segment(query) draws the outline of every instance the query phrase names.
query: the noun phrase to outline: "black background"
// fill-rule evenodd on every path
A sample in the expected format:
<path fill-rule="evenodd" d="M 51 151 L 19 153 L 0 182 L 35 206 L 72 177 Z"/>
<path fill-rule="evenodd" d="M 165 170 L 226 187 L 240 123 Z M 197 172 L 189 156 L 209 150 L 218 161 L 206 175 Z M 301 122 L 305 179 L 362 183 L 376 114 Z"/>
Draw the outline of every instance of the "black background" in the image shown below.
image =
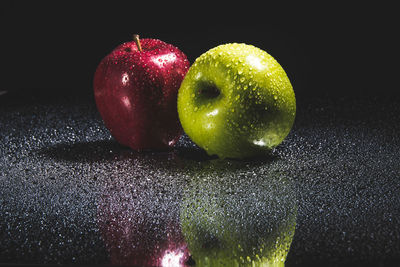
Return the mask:
<path fill-rule="evenodd" d="M 54 101 L 54 96 L 93 96 L 92 80 L 96 67 L 104 56 L 121 43 L 132 39 L 132 33 L 138 33 L 144 38 L 157 38 L 177 46 L 187 55 L 191 63 L 201 54 L 211 48 L 227 42 L 243 42 L 254 45 L 268 52 L 280 62 L 293 84 L 297 100 L 303 100 L 296 116 L 295 133 L 287 144 L 280 149 L 291 158 L 291 172 L 306 179 L 300 182 L 301 193 L 299 225 L 288 261 L 293 264 L 315 262 L 322 259 L 323 264 L 331 266 L 378 266 L 375 262 L 394 261 L 389 266 L 396 266 L 398 262 L 398 176 L 397 150 L 399 143 L 397 65 L 398 36 L 397 7 L 373 3 L 351 4 L 325 4 L 284 3 L 237 1 L 228 3 L 197 1 L 187 1 L 180 4 L 144 0 L 136 1 L 0 1 L 0 109 L 12 106 L 19 101 L 23 111 L 12 116 L 1 114 L 6 126 L 1 146 L 21 160 L 10 169 L 22 168 L 17 174 L 36 167 L 36 149 L 51 152 L 46 167 L 57 172 L 53 164 L 65 155 L 74 159 L 70 162 L 72 177 L 64 177 L 69 183 L 86 166 L 79 161 L 93 158 L 93 151 L 102 157 L 111 155 L 110 143 L 94 141 L 107 138 L 108 133 L 94 111 L 94 104 L 68 108 L 60 104 L 60 113 L 53 105 L 37 107 L 37 98 Z M 25 234 L 35 235 L 28 220 L 27 227 L 15 233 L 22 239 L 8 239 L 16 243 L 15 251 L 19 252 L 21 244 L 35 239 L 25 239 Z M 44 189 L 34 192 L 25 188 L 21 198 L 45 192 L 54 188 L 44 183 Z M 10 179 L 11 196 L 21 189 L 13 185 L 19 179 Z M 19 225 L 23 209 L 12 216 Z M 55 133 L 50 142 L 54 142 L 51 147 L 46 146 L 50 132 Z M 42 179 L 40 172 L 28 179 Z M 346 239 L 341 239 L 343 230 L 347 231 Z M 1 96 L 5 90 L 11 98 Z M 361 265 L 359 259 L 371 261 Z M 97 126 L 104 130 L 92 132 Z M 374 101 L 384 95 L 384 101 Z M 15 134 L 19 139 L 7 139 Z M 109 161 L 110 165 L 114 171 L 114 161 Z M 25 161 L 31 162 L 32 166 L 25 166 Z M 58 216 L 59 221 L 69 216 Z M 335 261 L 348 263 L 335 265 Z M 97 176 L 96 169 L 91 170 Z"/>
<path fill-rule="evenodd" d="M 0 5 L 1 49 L 0 91 L 14 92 L 19 90 L 44 92 L 51 94 L 91 94 L 93 74 L 100 60 L 119 44 L 131 40 L 132 33 L 139 33 L 142 38 L 157 38 L 179 47 L 188 57 L 191 63 L 201 54 L 211 48 L 227 42 L 243 42 L 257 46 L 274 56 L 286 71 L 293 84 L 297 97 L 313 94 L 356 95 L 361 93 L 390 95 L 398 92 L 395 80 L 395 41 L 397 36 L 395 8 L 373 3 L 356 5 L 342 4 L 294 4 L 287 2 L 278 5 L 268 2 L 233 1 L 228 3 L 220 2 L 189 1 L 179 4 L 167 1 L 2 1 Z"/>

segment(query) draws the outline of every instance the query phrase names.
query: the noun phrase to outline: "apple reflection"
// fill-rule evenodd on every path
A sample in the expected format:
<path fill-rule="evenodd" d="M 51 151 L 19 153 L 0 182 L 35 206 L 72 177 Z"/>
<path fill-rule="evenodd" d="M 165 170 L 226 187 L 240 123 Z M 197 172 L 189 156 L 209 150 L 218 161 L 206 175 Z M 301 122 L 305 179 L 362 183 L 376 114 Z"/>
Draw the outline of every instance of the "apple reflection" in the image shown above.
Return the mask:
<path fill-rule="evenodd" d="M 138 153 L 127 155 L 128 159 L 122 159 L 122 163 L 116 163 L 115 167 L 103 183 L 103 189 L 98 200 L 98 224 L 109 256 L 110 264 L 120 266 L 216 266 L 283 266 L 294 234 L 297 210 L 296 200 L 291 181 L 284 173 L 274 169 L 272 162 L 249 162 L 222 160 L 205 157 L 190 150 L 178 152 L 146 154 Z"/>
<path fill-rule="evenodd" d="M 297 207 L 295 194 L 290 179 L 278 171 L 272 171 L 269 165 L 252 163 L 234 162 L 216 160 L 202 165 L 202 171 L 192 171 L 193 176 L 184 193 L 181 208 L 181 218 L 182 230 L 193 258 L 197 266 L 283 266 L 293 238 L 296 224 Z"/>
<path fill-rule="evenodd" d="M 181 231 L 179 220 L 179 207 L 180 195 L 179 184 L 166 180 L 173 175 L 169 172 L 179 171 L 179 163 L 165 154 L 157 157 L 142 155 L 135 155 L 131 169 L 116 168 L 115 173 L 105 183 L 98 205 L 98 224 L 109 256 L 110 264 L 118 266 L 152 266 L 173 267 L 185 266 L 189 258 L 189 253 Z M 129 175 L 121 174 L 127 171 L 131 171 Z"/>

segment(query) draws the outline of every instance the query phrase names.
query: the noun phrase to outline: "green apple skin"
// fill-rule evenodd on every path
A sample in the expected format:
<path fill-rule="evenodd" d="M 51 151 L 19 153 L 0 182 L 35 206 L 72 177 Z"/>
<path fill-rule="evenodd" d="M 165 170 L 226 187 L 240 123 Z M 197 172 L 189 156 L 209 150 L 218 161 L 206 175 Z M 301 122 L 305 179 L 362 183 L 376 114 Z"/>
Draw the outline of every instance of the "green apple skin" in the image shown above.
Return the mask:
<path fill-rule="evenodd" d="M 244 158 L 265 155 L 282 142 L 290 131 L 294 122 L 296 110 L 296 101 L 292 86 L 284 70 L 274 58 L 266 52 L 252 45 L 233 43 L 217 46 L 198 57 L 190 68 L 183 81 L 178 93 L 178 108 L 179 118 L 185 132 L 193 141 L 210 155 L 216 155 L 222 158 Z"/>

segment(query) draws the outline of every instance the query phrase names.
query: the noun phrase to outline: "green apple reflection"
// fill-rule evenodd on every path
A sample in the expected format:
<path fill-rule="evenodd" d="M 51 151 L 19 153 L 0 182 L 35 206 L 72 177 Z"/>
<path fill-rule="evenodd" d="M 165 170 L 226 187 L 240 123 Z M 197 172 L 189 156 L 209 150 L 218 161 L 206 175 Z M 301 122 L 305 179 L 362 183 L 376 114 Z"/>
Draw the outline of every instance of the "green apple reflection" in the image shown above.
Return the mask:
<path fill-rule="evenodd" d="M 283 266 L 293 238 L 296 224 L 297 207 L 295 194 L 290 179 L 279 171 L 272 171 L 263 164 L 256 166 L 247 163 L 215 160 L 201 165 L 202 171 L 192 171 L 193 176 L 184 193 L 181 208 L 180 216 L 183 234 L 193 258 L 197 266 Z"/>

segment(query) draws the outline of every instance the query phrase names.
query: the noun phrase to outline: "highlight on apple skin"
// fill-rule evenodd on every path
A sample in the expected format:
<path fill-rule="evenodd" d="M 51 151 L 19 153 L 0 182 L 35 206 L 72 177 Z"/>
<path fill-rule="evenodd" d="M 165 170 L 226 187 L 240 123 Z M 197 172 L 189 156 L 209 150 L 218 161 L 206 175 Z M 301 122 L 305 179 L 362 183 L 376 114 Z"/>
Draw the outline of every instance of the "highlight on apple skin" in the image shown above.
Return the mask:
<path fill-rule="evenodd" d="M 284 70 L 274 58 L 266 52 L 251 45 L 234 43 L 230 43 L 215 47 L 198 57 L 187 73 L 180 87 L 178 95 L 178 111 L 180 121 L 185 132 L 193 141 L 210 155 L 216 155 L 222 158 L 245 158 L 265 155 L 282 142 L 290 132 L 295 119 L 296 107 L 295 95 L 291 84 Z"/>
<path fill-rule="evenodd" d="M 156 39 L 143 39 L 139 40 L 138 35 L 134 35 L 134 41 L 123 43 L 116 48 L 100 62 L 94 76 L 94 94 L 98 110 L 106 126 L 110 131 L 113 137 L 121 144 L 136 150 L 144 150 L 148 149 L 163 150 L 172 147 L 178 140 L 182 133 L 182 128 L 179 121 L 177 111 L 177 94 L 181 83 L 190 65 L 185 54 L 176 47 Z"/>

